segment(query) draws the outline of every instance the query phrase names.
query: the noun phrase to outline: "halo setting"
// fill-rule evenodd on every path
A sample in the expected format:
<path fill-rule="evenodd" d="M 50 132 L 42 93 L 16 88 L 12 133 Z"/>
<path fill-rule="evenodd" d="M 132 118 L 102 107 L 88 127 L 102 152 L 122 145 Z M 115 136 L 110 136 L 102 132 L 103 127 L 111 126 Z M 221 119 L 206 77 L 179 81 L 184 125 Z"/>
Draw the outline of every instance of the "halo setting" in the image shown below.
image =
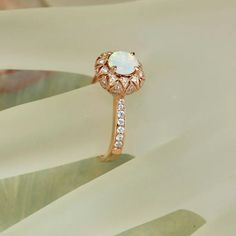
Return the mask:
<path fill-rule="evenodd" d="M 102 87 L 107 90 L 111 93 L 115 95 L 120 95 L 124 96 L 132 93 L 140 89 L 145 79 L 141 63 L 138 61 L 133 53 L 121 51 L 114 52 L 106 52 L 102 54 L 97 58 L 95 66 L 96 75 L 95 76 L 97 81 L 99 81 Z"/>

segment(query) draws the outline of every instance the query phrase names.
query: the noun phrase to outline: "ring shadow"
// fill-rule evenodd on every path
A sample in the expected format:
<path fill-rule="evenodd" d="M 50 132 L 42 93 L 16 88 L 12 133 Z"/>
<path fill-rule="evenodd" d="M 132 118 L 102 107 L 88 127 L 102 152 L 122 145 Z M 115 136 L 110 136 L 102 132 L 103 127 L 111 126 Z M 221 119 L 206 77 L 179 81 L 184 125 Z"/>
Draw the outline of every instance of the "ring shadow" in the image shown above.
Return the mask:
<path fill-rule="evenodd" d="M 195 213 L 187 210 L 178 210 L 176 211 L 171 213 L 143 224 L 123 232 L 115 236 L 171 236 L 190 236 L 206 223 L 205 219 L 202 218 L 202 217 Z"/>
<path fill-rule="evenodd" d="M 87 86 L 91 84 L 93 78 L 89 76 L 81 74 L 70 73 L 66 72 L 51 71 L 13 70 L 9 70 L 4 73 L 0 73 L 0 111 L 6 109 L 19 105 L 30 102 L 46 98 L 67 92 Z"/>
<path fill-rule="evenodd" d="M 123 164 L 133 159 L 134 157 L 128 154 L 122 154 L 119 159 L 113 162 L 101 162 L 97 160 L 97 157 L 93 157 L 75 162 L 56 167 L 21 175 L 0 180 L 0 232 L 1 232 L 20 221 L 66 194 L 96 178 Z"/>

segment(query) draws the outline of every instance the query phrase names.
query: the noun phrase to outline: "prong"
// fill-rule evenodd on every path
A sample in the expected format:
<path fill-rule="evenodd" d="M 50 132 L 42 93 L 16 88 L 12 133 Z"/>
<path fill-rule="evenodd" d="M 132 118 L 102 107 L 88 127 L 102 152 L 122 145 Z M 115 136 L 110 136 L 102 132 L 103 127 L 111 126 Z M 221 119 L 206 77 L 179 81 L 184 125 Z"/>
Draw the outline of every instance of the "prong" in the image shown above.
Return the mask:
<path fill-rule="evenodd" d="M 109 51 L 108 52 L 107 50 L 106 55 L 110 56 L 113 52 Z"/>
<path fill-rule="evenodd" d="M 140 71 L 140 67 L 139 66 L 135 66 L 135 71 L 138 72 Z"/>
<path fill-rule="evenodd" d="M 96 83 L 99 79 L 97 78 L 99 77 L 95 76 L 94 77 L 92 81 L 92 84 Z"/>
<path fill-rule="evenodd" d="M 114 66 L 111 68 L 112 72 L 116 72 L 117 70 L 117 66 Z"/>

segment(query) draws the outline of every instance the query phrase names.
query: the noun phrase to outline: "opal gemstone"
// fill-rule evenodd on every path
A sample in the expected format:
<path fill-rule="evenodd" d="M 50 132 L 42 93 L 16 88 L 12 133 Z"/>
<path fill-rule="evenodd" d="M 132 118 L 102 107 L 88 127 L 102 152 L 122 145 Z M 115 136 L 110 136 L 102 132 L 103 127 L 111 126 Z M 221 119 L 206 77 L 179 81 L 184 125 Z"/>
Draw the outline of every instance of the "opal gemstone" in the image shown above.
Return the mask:
<path fill-rule="evenodd" d="M 108 61 L 109 67 L 116 67 L 116 73 L 123 75 L 128 75 L 134 72 L 135 71 L 135 67 L 139 65 L 139 63 L 135 56 L 128 52 L 120 51 L 116 51 L 111 54 Z"/>

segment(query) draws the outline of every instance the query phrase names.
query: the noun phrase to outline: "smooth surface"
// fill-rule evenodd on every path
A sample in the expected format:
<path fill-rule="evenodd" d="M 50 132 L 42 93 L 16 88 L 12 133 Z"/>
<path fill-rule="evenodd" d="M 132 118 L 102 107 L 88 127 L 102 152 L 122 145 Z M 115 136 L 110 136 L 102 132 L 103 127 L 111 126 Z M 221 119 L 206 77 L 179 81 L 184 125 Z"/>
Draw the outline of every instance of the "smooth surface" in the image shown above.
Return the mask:
<path fill-rule="evenodd" d="M 116 67 L 116 72 L 119 74 L 124 75 L 128 75 L 134 72 L 135 71 L 135 67 L 139 65 L 139 64 L 135 56 L 129 53 L 130 52 L 116 51 L 118 52 L 113 52 L 109 58 L 108 62 L 110 67 Z"/>

